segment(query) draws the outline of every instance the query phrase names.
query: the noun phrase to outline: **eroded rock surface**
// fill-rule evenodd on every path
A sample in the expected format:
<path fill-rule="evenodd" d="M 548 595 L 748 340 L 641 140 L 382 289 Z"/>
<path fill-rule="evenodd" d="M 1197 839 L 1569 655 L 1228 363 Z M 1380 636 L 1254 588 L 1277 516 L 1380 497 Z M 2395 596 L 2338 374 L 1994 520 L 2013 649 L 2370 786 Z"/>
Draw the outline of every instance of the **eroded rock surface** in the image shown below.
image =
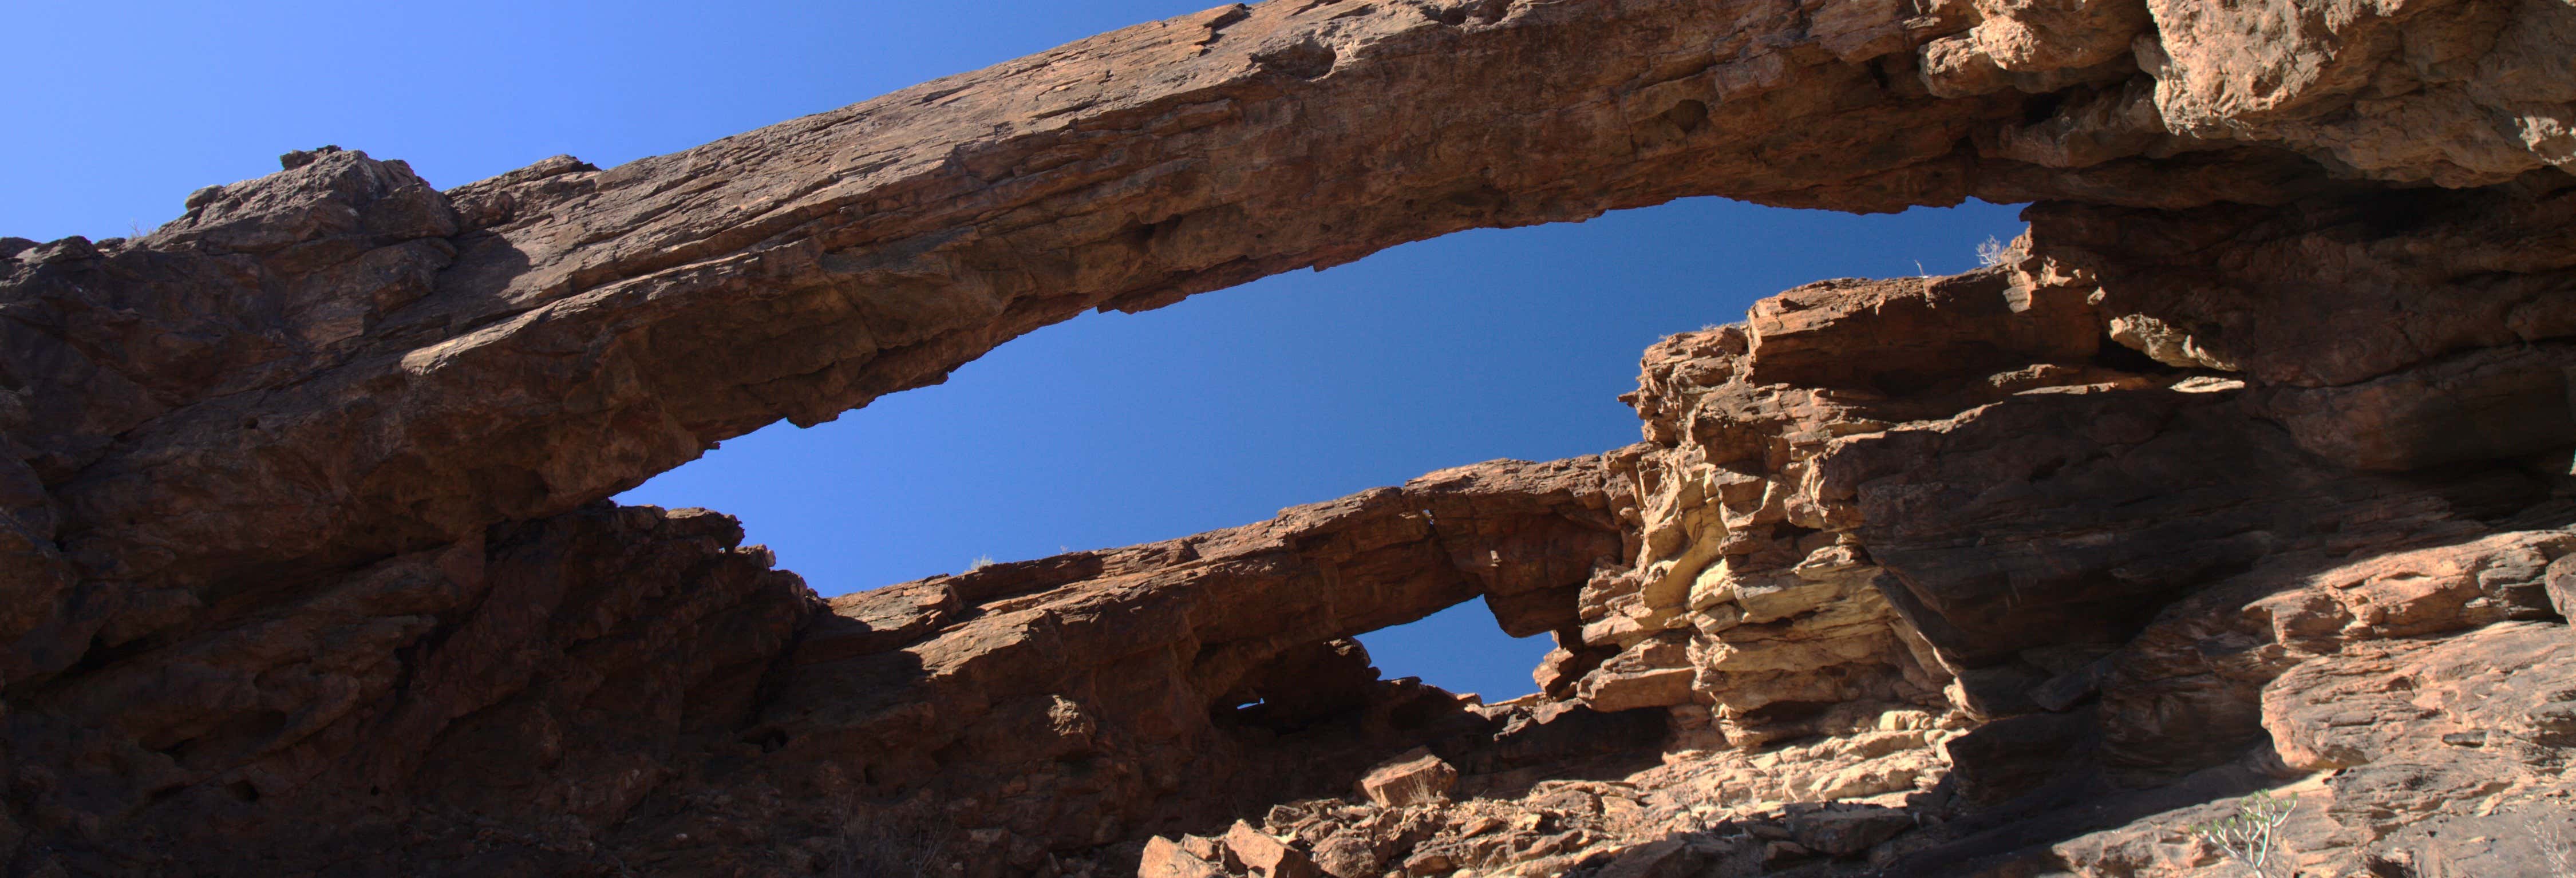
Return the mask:
<path fill-rule="evenodd" d="M 544 517 L 610 494 L 779 417 L 812 424 L 885 393 L 930 383 L 1000 341 L 1093 307 L 1146 308 L 1281 270 L 1346 261 L 1382 247 L 1465 228 L 1570 219 L 1695 194 L 1854 210 L 2040 197 L 2171 209 L 2354 187 L 2329 177 L 2494 184 L 2571 157 L 2561 126 L 2576 85 L 2552 39 L 2576 22 L 2563 3 L 2468 3 L 2476 14 L 2354 7 L 2335 16 L 2352 39 L 2282 28 L 2263 8 L 2145 10 L 2110 2 L 2079 18 L 2006 4 L 1690 4 L 1622 3 L 1269 3 L 1156 22 L 679 153 L 600 171 L 564 158 L 438 194 L 400 168 L 341 151 L 305 160 L 279 179 L 197 193 L 188 214 L 143 242 L 105 251 L 62 242 L 17 253 L 33 326 L 10 339 L 31 411 L 50 413 L 26 457 L 50 453 L 43 478 L 68 515 L 57 536 L 88 578 L 191 593 L 280 567 L 328 567 L 452 541 L 498 521 Z M 2397 152 L 2422 131 L 2348 123 L 2361 93 L 2486 126 L 2438 142 L 2445 158 L 2394 164 L 2338 157 Z M 2246 52 L 2286 66 L 2386 73 L 2294 77 L 2258 101 L 2217 70 Z M 2081 137 L 2096 147 L 2081 157 L 2024 154 L 2009 143 Z M 2153 91 L 2153 109 L 2096 114 L 2096 103 Z M 1962 89 L 1951 75 L 1989 62 L 2010 76 Z M 229 315 L 205 312 L 213 290 L 237 289 Z"/>
<path fill-rule="evenodd" d="M 191 193 L 186 216 L 139 240 L 0 241 L 0 854 L 10 875 L 869 874 L 899 867 L 946 875 L 1949 874 L 2223 874 L 2218 854 L 2181 829 L 2254 788 L 2296 797 L 2285 854 L 2314 875 L 2547 875 L 2576 730 L 2565 612 L 2576 589 L 2570 462 L 2576 447 L 2576 8 L 2557 0 L 2386 2 L 1305 2 L 1231 6 L 1125 30 L 680 153 L 601 170 L 566 157 L 441 192 L 400 164 L 333 148 L 286 155 L 280 174 Z M 1588 458 L 1465 466 L 1209 535 L 1007 564 L 822 601 L 715 513 L 607 507 L 603 498 L 777 418 L 808 424 L 925 383 L 1013 336 L 1091 308 L 1133 309 L 1464 228 L 1539 223 L 1707 193 L 1844 211 L 2029 199 L 2031 230 L 1992 267 L 1956 277 L 1814 283 L 1648 349 L 1634 394 L 1645 441 Z M 1481 597 L 1505 631 L 1555 637 L 1534 696 L 1494 705 L 1379 673 L 1351 637 Z"/>
<path fill-rule="evenodd" d="M 1648 350 L 1636 394 L 1648 442 L 1611 454 L 1629 555 L 1596 573 L 1582 594 L 1584 622 L 1538 672 L 1547 696 L 1625 710 L 1667 706 L 1672 728 L 1662 767 L 1616 778 L 1646 818 L 1547 843 L 1528 832 L 1469 847 L 1437 846 L 1408 872 L 1727 874 L 1884 869 L 1896 874 L 2160 874 L 2233 869 L 2183 828 L 2225 811 L 2202 803 L 2332 770 L 2329 791 L 2361 762 L 2402 764 L 2332 803 L 2303 792 L 2302 818 L 2284 833 L 2316 874 L 2346 874 L 2410 856 L 2410 826 L 2448 814 L 2541 814 L 2563 795 L 2543 718 L 2496 725 L 2502 761 L 2488 767 L 2440 757 L 2478 723 L 2460 695 L 2446 716 L 2385 675 L 2390 644 L 2470 631 L 2530 630 L 2535 644 L 2567 641 L 2549 601 L 2547 572 L 2571 547 L 2565 453 L 2489 455 L 2482 465 L 2404 477 L 2311 450 L 2263 402 L 2273 384 L 2231 368 L 2158 362 L 2087 272 L 2022 241 L 2008 265 L 1951 279 L 1821 283 L 1757 303 L 1746 323 L 1678 335 Z M 1796 815 L 1833 803 L 1900 814 L 1850 847 L 1795 842 Z M 2569 683 L 2550 660 L 2466 641 L 2443 647 L 2545 694 Z M 1473 835 L 1476 809 L 1532 806 L 1506 795 L 1432 810 L 1430 839 Z M 2367 755 L 2354 743 L 2325 758 L 2310 740 L 2348 725 L 2384 743 Z M 2489 781 L 2390 798 L 2426 770 Z M 2377 713 L 2347 692 L 2401 692 Z M 2051 216 L 2035 212 L 2032 241 L 2053 241 Z M 2482 705 L 2497 716 L 2546 707 Z"/>

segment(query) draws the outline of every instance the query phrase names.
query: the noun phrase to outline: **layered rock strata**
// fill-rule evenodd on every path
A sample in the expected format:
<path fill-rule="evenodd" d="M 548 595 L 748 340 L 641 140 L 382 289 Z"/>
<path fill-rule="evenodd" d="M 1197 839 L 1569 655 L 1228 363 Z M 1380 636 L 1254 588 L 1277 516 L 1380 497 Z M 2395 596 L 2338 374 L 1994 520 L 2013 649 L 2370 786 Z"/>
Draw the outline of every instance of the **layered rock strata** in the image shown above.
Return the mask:
<path fill-rule="evenodd" d="M 2500 411 L 2473 401 L 2559 380 L 2545 326 L 2576 308 L 2563 251 L 2518 254 L 2543 270 L 2477 278 L 2487 296 L 2441 292 L 2485 255 L 2424 246 L 2495 220 L 2495 212 L 2420 213 L 2398 229 L 2362 230 L 2352 204 L 2312 204 L 2220 248 L 2218 271 L 2259 269 L 2276 242 L 2415 253 L 2408 278 L 2337 290 L 2349 306 L 2398 308 L 2427 291 L 2468 305 L 2407 326 L 2414 351 L 2382 351 L 2362 320 L 2269 326 L 2264 341 L 2242 342 L 2176 302 L 2213 303 L 2208 293 L 2139 304 L 2140 274 L 2102 282 L 2093 214 L 2044 208 L 2001 266 L 1953 278 L 1818 283 L 1757 303 L 1745 323 L 1681 334 L 1649 349 L 1635 394 L 1648 442 L 1607 455 L 1629 553 L 1586 583 L 1576 627 L 1538 672 L 1547 699 L 1671 714 L 1662 765 L 1591 790 L 1628 804 L 1585 811 L 1509 790 L 1381 815 L 1331 802 L 1271 814 L 1263 828 L 1349 865 L 1362 847 L 1384 855 L 1325 873 L 1698 874 L 2229 874 L 2230 865 L 2187 827 L 2226 814 L 2234 795 L 2279 785 L 2297 804 L 2278 838 L 2302 874 L 2546 874 L 2565 834 L 2562 731 L 2564 611 L 2576 582 L 2576 484 L 2568 476 L 2572 431 L 2549 431 L 2567 384 Z M 2340 409 L 2353 434 L 2309 432 L 2278 406 L 2284 396 L 2345 387 L 2302 379 L 2332 368 L 2375 391 L 2378 407 Z M 1846 847 L 1802 843 L 1801 821 L 1881 813 L 1890 828 Z M 2358 439 L 2411 456 L 2408 467 L 2343 453 Z M 2514 213 L 2564 201 L 2565 185 L 2534 200 L 2486 192 Z M 2537 361 L 2528 371 L 2456 364 Z M 2273 296 L 2319 295 L 2283 282 Z"/>
<path fill-rule="evenodd" d="M 2284 854 L 2315 874 L 2539 874 L 2564 827 L 2570 450 L 2576 446 L 2575 8 L 2560 2 L 2265 3 L 1318 3 L 1239 5 L 1138 27 L 679 153 L 601 170 L 564 157 L 441 193 L 400 164 L 334 149 L 287 155 L 282 173 L 190 194 L 185 216 L 138 240 L 0 242 L 0 850 L 10 874 L 861 874 L 899 861 L 955 874 L 1105 874 L 1143 867 L 1347 875 L 1487 871 L 2128 875 L 2224 870 L 2182 827 L 2263 786 L 2297 797 Z M 1196 538 L 1000 566 L 823 601 L 713 513 L 609 508 L 602 499 L 776 418 L 811 423 L 940 376 L 1007 338 L 1090 308 L 1135 308 L 1463 228 L 1544 222 L 1704 193 L 1843 210 L 2032 199 L 2030 234 L 1998 266 L 1954 278 L 1824 282 L 1763 301 L 1743 323 L 1679 335 L 1649 350 L 1636 394 L 1646 442 L 1586 459 L 1470 466 Z M 1349 637 L 1481 597 L 1508 631 L 1556 636 L 1536 697 L 1493 706 L 1378 673 Z M 1459 776 L 1440 793 L 1367 800 L 1353 784 L 1416 747 Z"/>

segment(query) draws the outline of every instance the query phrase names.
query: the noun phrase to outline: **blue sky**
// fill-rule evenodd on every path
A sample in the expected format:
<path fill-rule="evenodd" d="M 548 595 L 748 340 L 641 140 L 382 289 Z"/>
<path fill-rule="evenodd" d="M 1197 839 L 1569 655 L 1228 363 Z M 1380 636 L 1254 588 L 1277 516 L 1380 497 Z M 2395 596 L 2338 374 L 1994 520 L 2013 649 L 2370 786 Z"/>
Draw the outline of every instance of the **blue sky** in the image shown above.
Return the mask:
<path fill-rule="evenodd" d="M 1976 242 L 2019 232 L 2015 208 L 1982 204 L 1869 218 L 1693 199 L 1574 224 L 1469 232 L 1401 247 L 1325 272 L 1293 272 L 1141 315 L 1091 314 L 1014 341 L 934 387 L 894 396 L 807 431 L 780 424 L 743 438 L 620 499 L 726 511 L 826 595 L 959 570 L 979 556 L 1010 560 L 1166 538 L 1263 519 L 1285 506 L 1323 500 L 1441 468 L 1501 457 L 1550 460 L 1635 442 L 1636 419 L 1612 397 L 1632 387 L 1639 349 L 1668 333 L 1737 320 L 1752 299 L 1818 278 L 1955 272 L 1973 266 Z M 567 152 L 605 167 L 836 106 L 1127 25 L 1211 6 L 1209 2 L 987 0 L 967 8 L 914 2 L 744 2 L 442 3 L 433 14 L 378 3 L 29 4 L 15 11 L 0 68 L 16 130 L 0 142 L 0 235 L 112 237 L 175 217 L 188 190 L 273 172 L 277 153 L 329 143 L 408 161 L 435 185 L 447 188 Z M 1363 638 L 1387 671 L 1497 698 L 1524 693 L 1546 637 L 1512 642 L 1473 604 Z"/>

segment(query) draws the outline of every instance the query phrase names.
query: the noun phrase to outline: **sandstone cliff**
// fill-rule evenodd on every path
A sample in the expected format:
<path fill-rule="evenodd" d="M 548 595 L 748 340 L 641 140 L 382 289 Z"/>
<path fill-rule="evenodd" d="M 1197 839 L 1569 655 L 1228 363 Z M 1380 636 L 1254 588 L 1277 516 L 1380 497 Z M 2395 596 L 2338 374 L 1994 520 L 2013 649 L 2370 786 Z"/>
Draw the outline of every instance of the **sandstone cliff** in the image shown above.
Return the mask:
<path fill-rule="evenodd" d="M 690 150 L 602 171 L 564 156 L 442 193 L 398 163 L 334 149 L 289 154 L 279 174 L 188 195 L 186 216 L 139 240 L 0 241 L 0 849 L 11 875 L 802 874 L 926 867 L 930 874 L 1598 872 L 1602 874 L 2222 874 L 2227 867 L 2179 828 L 2267 787 L 2300 801 L 2281 837 L 2310 875 L 2544 875 L 2567 825 L 2576 491 L 2576 7 L 2559 0 L 2381 2 L 1320 2 L 1232 6 L 1130 29 Z M 777 418 L 810 424 L 942 375 L 1012 336 L 1091 308 L 1134 309 L 1463 228 L 1561 220 L 1703 193 L 1853 211 L 1985 199 L 2037 202 L 2005 263 L 1955 278 L 1822 282 L 1763 301 L 1742 323 L 1678 335 L 1648 350 L 1634 395 L 1646 441 L 1585 459 L 1467 466 L 1209 535 L 1013 564 L 821 601 L 712 512 L 609 508 L 602 499 Z M 1539 698 L 1491 706 L 1378 673 L 1349 637 L 1481 597 L 1509 631 L 1555 633 Z"/>

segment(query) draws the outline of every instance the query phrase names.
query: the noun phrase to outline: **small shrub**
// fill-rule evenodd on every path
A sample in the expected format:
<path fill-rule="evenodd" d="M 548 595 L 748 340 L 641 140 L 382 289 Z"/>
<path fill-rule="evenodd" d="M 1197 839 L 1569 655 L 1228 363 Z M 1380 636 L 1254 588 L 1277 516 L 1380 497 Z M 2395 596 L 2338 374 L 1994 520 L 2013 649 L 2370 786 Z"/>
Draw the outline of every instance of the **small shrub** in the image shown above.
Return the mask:
<path fill-rule="evenodd" d="M 925 878 L 949 873 L 955 864 L 954 826 L 942 817 L 924 799 L 884 809 L 861 808 L 855 801 L 843 803 L 838 846 L 824 863 L 822 873 L 829 878 Z"/>
<path fill-rule="evenodd" d="M 2571 842 L 2562 823 L 2554 820 L 2535 820 L 2529 822 L 2535 841 L 2550 869 L 2549 874 L 2558 878 L 2576 878 L 2576 842 Z"/>
<path fill-rule="evenodd" d="M 2294 799 L 2274 798 L 2266 791 L 2258 791 L 2233 803 L 2233 814 L 2190 827 L 2192 834 L 2214 847 L 2258 878 L 2270 878 L 2274 875 L 2275 831 L 2297 807 Z"/>
<path fill-rule="evenodd" d="M 2011 260 L 2011 247 L 1996 237 L 1990 235 L 1976 247 L 1976 253 L 1981 266 L 1992 267 L 2002 265 Z"/>
<path fill-rule="evenodd" d="M 989 555 L 981 555 L 971 560 L 966 572 L 973 572 L 991 566 L 997 562 Z"/>

